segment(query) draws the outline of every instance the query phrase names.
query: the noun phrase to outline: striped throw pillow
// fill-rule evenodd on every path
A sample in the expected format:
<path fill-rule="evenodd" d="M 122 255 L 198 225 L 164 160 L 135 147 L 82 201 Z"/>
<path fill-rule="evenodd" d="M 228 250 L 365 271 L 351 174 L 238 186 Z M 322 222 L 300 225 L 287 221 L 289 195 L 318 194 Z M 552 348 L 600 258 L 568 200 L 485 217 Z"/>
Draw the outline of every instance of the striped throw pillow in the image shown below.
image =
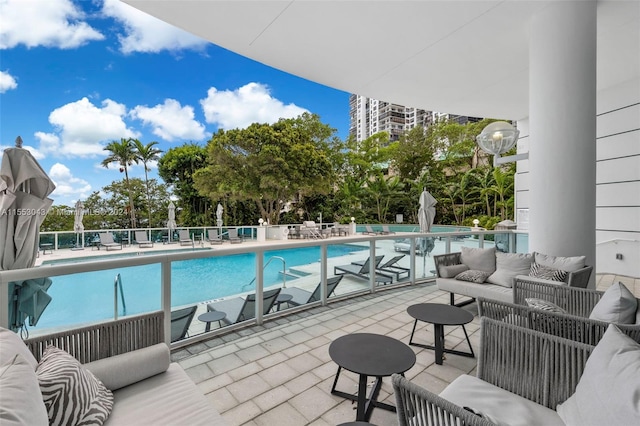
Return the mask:
<path fill-rule="evenodd" d="M 112 411 L 114 399 L 111 392 L 105 385 L 68 353 L 54 346 L 49 346 L 45 350 L 42 358 L 36 369 L 36 373 L 42 395 L 48 414 L 50 425 L 102 425 Z"/>
<path fill-rule="evenodd" d="M 559 313 L 563 314 L 567 312 L 557 305 L 551 302 L 542 299 L 534 298 L 526 298 L 525 301 L 529 307 L 540 310 L 548 312 Z"/>
<path fill-rule="evenodd" d="M 529 276 L 537 278 L 545 279 L 555 281 L 564 282 L 567 275 L 567 271 L 556 269 L 549 267 L 533 262 L 530 267 Z"/>

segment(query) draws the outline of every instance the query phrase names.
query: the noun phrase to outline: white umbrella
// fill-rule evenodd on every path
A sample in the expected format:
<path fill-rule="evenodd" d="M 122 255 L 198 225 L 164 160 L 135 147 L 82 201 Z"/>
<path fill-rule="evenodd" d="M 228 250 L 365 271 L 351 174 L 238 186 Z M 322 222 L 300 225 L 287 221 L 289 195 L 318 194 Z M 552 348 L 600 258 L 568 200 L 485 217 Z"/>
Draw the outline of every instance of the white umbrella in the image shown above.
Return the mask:
<path fill-rule="evenodd" d="M 420 196 L 419 202 L 420 206 L 418 212 L 418 219 L 421 233 L 427 233 L 431 231 L 435 216 L 435 206 L 437 203 L 436 199 L 425 189 L 424 189 Z M 432 237 L 423 239 L 421 242 L 421 249 L 423 256 L 423 276 L 426 276 L 425 267 L 426 259 L 426 255 L 430 253 L 434 247 L 434 241 Z"/>
<path fill-rule="evenodd" d="M 84 238 L 80 238 L 82 233 L 84 232 L 83 218 L 84 212 L 84 205 L 79 199 L 76 203 L 75 208 L 74 231 L 77 235 L 76 249 L 84 249 Z"/>
<path fill-rule="evenodd" d="M 34 266 L 39 246 L 39 229 L 52 203 L 48 196 L 56 187 L 29 151 L 22 148 L 22 141 L 19 136 L 16 140 L 16 148 L 9 148 L 4 151 L 0 171 L 0 270 L 24 269 Z M 9 311 L 10 326 L 15 329 L 22 327 L 27 316 L 32 326 L 36 324 L 41 314 L 51 299 L 45 292 L 52 283 L 49 278 L 10 283 L 9 289 L 11 297 L 15 297 L 16 304 L 10 304 Z"/>
<path fill-rule="evenodd" d="M 216 211 L 217 221 L 217 225 L 218 227 L 222 227 L 223 223 L 223 217 L 222 219 L 223 211 L 223 206 L 219 203 L 218 203 Z"/>
<path fill-rule="evenodd" d="M 171 201 L 168 207 L 168 216 L 167 227 L 169 231 L 169 242 L 171 242 L 171 237 L 172 231 L 176 229 L 177 225 L 175 219 L 175 205 Z"/>

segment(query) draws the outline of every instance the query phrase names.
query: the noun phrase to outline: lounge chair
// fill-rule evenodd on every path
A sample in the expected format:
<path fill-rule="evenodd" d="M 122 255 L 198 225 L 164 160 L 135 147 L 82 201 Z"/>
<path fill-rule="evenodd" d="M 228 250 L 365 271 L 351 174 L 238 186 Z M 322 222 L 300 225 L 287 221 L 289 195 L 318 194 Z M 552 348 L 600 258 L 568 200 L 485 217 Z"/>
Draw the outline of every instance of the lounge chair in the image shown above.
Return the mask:
<path fill-rule="evenodd" d="M 256 294 L 250 294 L 244 299 L 239 297 L 207 304 L 208 311 L 217 311 L 226 313 L 226 317 L 222 321 L 228 325 L 251 319 L 255 317 L 255 310 Z M 263 314 L 267 314 L 272 308 L 281 290 L 280 287 L 276 289 L 268 290 L 263 292 Z"/>
<path fill-rule="evenodd" d="M 212 229 L 208 230 L 208 241 L 209 241 L 211 245 L 218 244 L 222 244 L 223 242 L 221 235 L 218 234 L 218 230 L 216 229 Z"/>
<path fill-rule="evenodd" d="M 407 277 L 409 276 L 410 272 L 410 268 L 403 267 L 398 265 L 398 261 L 405 257 L 405 255 L 399 255 L 394 257 L 382 264 L 376 267 L 376 270 L 381 272 L 385 274 L 391 274 L 395 275 L 397 281 L 400 279 L 400 275 L 406 273 Z M 363 262 L 352 262 L 352 264 L 362 266 Z"/>
<path fill-rule="evenodd" d="M 180 245 L 192 245 L 192 247 L 194 243 L 192 239 L 189 234 L 189 230 L 179 230 L 179 239 Z"/>
<path fill-rule="evenodd" d="M 238 236 L 238 232 L 236 228 L 231 228 L 233 229 L 228 229 L 228 236 L 231 243 L 241 243 L 243 242 L 242 238 Z"/>
<path fill-rule="evenodd" d="M 301 289 L 297 287 L 293 287 L 285 289 L 280 293 L 283 295 L 290 295 L 293 297 L 287 303 L 293 306 L 298 306 L 321 300 L 321 283 L 319 283 L 313 292 Z M 337 275 L 337 276 L 327 279 L 327 298 L 330 297 L 343 277 L 343 275 Z"/>
<path fill-rule="evenodd" d="M 345 265 L 334 266 L 334 275 L 350 275 L 367 280 L 369 280 L 370 258 L 366 259 L 361 266 L 353 263 Z M 388 275 L 380 273 L 375 273 L 375 279 L 376 283 L 388 284 L 392 282 L 392 277 Z M 380 255 L 375 257 L 375 267 L 377 268 L 384 256 Z"/>
<path fill-rule="evenodd" d="M 395 232 L 390 230 L 389 226 L 387 225 L 383 225 L 382 228 L 381 234 L 387 235 L 394 234 L 395 234 Z"/>
<path fill-rule="evenodd" d="M 174 311 L 171 312 L 171 343 L 185 338 L 188 334 L 188 330 L 196 311 L 197 307 L 196 305 L 190 307 Z"/>
<path fill-rule="evenodd" d="M 153 247 L 153 241 L 149 240 L 145 231 L 135 231 L 135 240 L 139 247 Z"/>
<path fill-rule="evenodd" d="M 303 225 L 301 229 L 301 231 L 305 232 L 308 236 L 315 239 L 319 239 L 323 238 L 323 236 L 320 229 L 316 224 L 314 221 L 303 221 Z"/>
<path fill-rule="evenodd" d="M 365 225 L 365 231 L 362 232 L 362 234 L 367 235 L 378 235 L 379 233 L 373 230 L 372 226 L 369 225 Z"/>
<path fill-rule="evenodd" d="M 114 240 L 113 235 L 109 232 L 104 232 L 106 233 L 101 233 L 99 234 L 100 240 L 100 246 L 98 247 L 105 247 L 108 252 L 110 248 L 114 248 L 121 249 L 123 247 L 121 243 L 116 243 Z"/>

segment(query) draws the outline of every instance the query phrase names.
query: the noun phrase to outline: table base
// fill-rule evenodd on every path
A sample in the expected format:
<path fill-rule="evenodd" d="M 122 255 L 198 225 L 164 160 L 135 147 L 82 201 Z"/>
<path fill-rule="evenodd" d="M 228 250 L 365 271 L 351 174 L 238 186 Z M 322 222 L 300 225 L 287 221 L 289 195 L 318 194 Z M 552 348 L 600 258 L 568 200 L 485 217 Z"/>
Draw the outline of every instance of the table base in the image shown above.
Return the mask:
<path fill-rule="evenodd" d="M 435 345 L 429 345 L 418 343 L 414 343 L 413 339 L 418 320 L 416 318 L 414 324 L 409 343 L 409 345 L 435 350 L 435 361 L 438 366 L 443 364 L 444 353 L 448 353 L 468 357 L 475 357 L 465 326 L 461 324 L 470 350 L 470 352 L 466 352 L 444 348 L 444 325 L 440 324 L 434 324 Z"/>
<path fill-rule="evenodd" d="M 332 394 L 357 402 L 357 408 L 356 421 L 368 421 L 370 418 L 374 407 L 382 408 L 389 411 L 396 412 L 396 407 L 376 400 L 382 385 L 382 377 L 376 377 L 376 381 L 368 397 L 366 396 L 367 380 L 369 376 L 361 374 L 359 375 L 358 394 L 356 395 L 337 390 L 336 389 L 337 383 L 342 367 L 338 367 L 338 368 L 331 391 Z"/>

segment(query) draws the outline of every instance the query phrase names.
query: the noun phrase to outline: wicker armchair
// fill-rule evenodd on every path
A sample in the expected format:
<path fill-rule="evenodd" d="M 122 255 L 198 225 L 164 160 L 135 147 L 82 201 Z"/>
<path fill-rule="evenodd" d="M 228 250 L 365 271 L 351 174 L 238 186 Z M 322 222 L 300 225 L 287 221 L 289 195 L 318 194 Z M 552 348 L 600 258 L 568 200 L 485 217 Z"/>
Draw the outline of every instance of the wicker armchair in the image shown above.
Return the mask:
<path fill-rule="evenodd" d="M 533 329 L 545 333 L 592 345 L 596 345 L 601 339 L 609 324 L 600 320 L 589 319 L 589 315 L 604 293 L 600 291 L 539 282 L 517 278 L 514 283 L 514 304 L 479 298 L 478 302 L 479 315 Z M 565 310 L 566 314 L 558 313 L 531 308 L 526 303 L 525 298 L 535 298 L 550 301 Z M 640 324 L 617 324 L 619 329 L 636 341 L 640 343 Z M 637 300 L 640 307 L 640 299 Z"/>
<path fill-rule="evenodd" d="M 477 377 L 483 381 L 501 388 L 535 403 L 553 410 L 573 394 L 584 369 L 587 359 L 593 350 L 593 346 L 579 343 L 487 318 L 481 318 L 481 346 L 478 360 Z M 485 426 L 493 423 L 435 394 L 412 383 L 400 375 L 393 375 L 392 380 L 395 393 L 397 412 L 400 426 L 455 425 L 472 425 Z"/>

